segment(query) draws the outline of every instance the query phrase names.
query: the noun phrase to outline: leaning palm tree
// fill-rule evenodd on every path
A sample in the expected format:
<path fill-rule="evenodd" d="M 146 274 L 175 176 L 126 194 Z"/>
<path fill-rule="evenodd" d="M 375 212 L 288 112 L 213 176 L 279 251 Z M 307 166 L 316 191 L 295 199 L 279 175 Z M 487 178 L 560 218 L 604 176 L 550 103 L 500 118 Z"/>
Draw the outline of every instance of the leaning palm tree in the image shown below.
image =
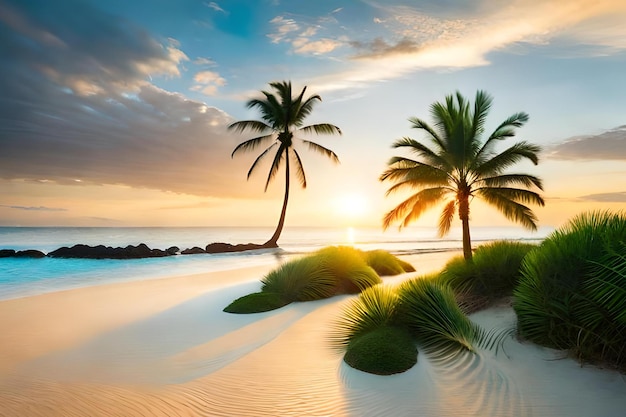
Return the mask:
<path fill-rule="evenodd" d="M 296 141 L 306 145 L 309 149 L 328 157 L 334 162 L 339 163 L 337 155 L 332 151 L 314 142 L 294 137 L 295 132 L 322 134 L 341 134 L 341 130 L 335 125 L 324 123 L 303 126 L 304 120 L 311 112 L 316 102 L 321 101 L 321 96 L 315 95 L 305 98 L 305 86 L 298 96 L 293 97 L 291 82 L 271 82 L 270 85 L 276 94 L 262 90 L 263 99 L 252 99 L 247 102 L 247 108 L 258 108 L 261 114 L 261 120 L 248 120 L 232 123 L 228 128 L 241 133 L 248 130 L 262 134 L 260 136 L 247 140 L 238 145 L 232 153 L 231 158 L 239 151 L 254 151 L 258 146 L 269 145 L 256 159 L 249 170 L 247 175 L 248 179 L 263 159 L 275 150 L 274 156 L 265 185 L 265 191 L 277 173 L 283 161 L 285 162 L 285 189 L 283 205 L 278 225 L 273 235 L 263 246 L 269 247 L 277 247 L 277 243 L 284 225 L 289 194 L 290 184 L 290 162 L 294 163 L 300 185 L 305 189 L 307 184 L 305 173 L 300 156 L 294 146 Z"/>
<path fill-rule="evenodd" d="M 481 140 L 487 116 L 493 100 L 485 91 L 477 91 L 474 106 L 459 93 L 447 96 L 444 102 L 436 102 L 431 107 L 431 114 L 435 124 L 433 128 L 421 119 L 414 117 L 409 119 L 413 128 L 423 130 L 432 143 L 431 147 L 406 136 L 393 143 L 392 148 L 407 148 L 417 159 L 400 156 L 393 157 L 388 163 L 388 169 L 381 175 L 380 180 L 393 182 L 386 195 L 405 189 L 416 189 L 417 191 L 385 215 L 383 222 L 384 229 L 400 220 L 402 228 L 418 218 L 428 209 L 445 200 L 445 205 L 439 219 L 438 229 L 440 238 L 449 232 L 454 216 L 457 212 L 462 224 L 463 248 L 465 260 L 472 261 L 472 253 L 469 224 L 471 200 L 476 196 L 497 208 L 509 219 L 531 230 L 537 230 L 537 218 L 530 208 L 524 204 L 532 203 L 544 206 L 544 199 L 532 187 L 543 190 L 541 180 L 534 176 L 521 173 L 506 173 L 507 168 L 526 158 L 536 165 L 538 161 L 539 146 L 523 141 L 515 144 L 500 152 L 496 152 L 494 145 L 515 135 L 515 128 L 521 127 L 528 119 L 528 115 L 522 112 L 514 114 L 501 123 L 485 141 Z"/>

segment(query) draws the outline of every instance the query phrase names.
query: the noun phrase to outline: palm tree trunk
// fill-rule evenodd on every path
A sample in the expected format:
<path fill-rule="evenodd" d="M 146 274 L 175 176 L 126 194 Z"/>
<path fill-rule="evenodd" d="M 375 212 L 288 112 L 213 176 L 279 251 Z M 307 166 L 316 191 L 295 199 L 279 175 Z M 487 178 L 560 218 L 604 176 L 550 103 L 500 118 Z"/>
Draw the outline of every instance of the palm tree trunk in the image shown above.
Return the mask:
<path fill-rule="evenodd" d="M 459 215 L 462 225 L 463 252 L 465 260 L 472 263 L 473 257 L 471 242 L 469 223 L 469 196 L 465 195 L 461 195 L 459 199 Z"/>
<path fill-rule="evenodd" d="M 286 163 L 285 176 L 285 189 L 284 200 L 282 208 L 281 213 L 277 227 L 273 235 L 267 242 L 262 245 L 265 247 L 269 247 L 273 248 L 278 247 L 277 243 L 284 226 L 289 195 L 290 181 L 289 156 L 288 147 L 285 151 L 285 159 Z"/>

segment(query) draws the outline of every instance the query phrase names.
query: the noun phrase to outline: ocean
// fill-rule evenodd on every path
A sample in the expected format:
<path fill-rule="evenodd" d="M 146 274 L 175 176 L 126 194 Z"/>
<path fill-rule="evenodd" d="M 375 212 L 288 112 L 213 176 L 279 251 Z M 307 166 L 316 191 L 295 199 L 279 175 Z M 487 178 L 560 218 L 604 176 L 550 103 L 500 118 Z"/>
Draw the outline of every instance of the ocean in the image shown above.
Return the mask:
<path fill-rule="evenodd" d="M 125 260 L 0 258 L 0 300 L 11 299 L 61 290 L 94 285 L 234 269 L 250 266 L 279 264 L 290 257 L 308 253 L 329 245 L 350 245 L 363 250 L 384 249 L 397 255 L 458 250 L 462 248 L 461 231 L 454 228 L 447 237 L 440 239 L 433 228 L 407 228 L 400 231 L 396 229 L 383 231 L 379 228 L 329 228 L 291 227 L 284 230 L 279 241 L 280 248 L 239 253 L 221 254 L 182 255 L 159 258 Z M 274 228 L 212 227 L 184 228 L 157 228 L 21 227 L 0 227 L 0 249 L 35 249 L 48 253 L 60 247 L 78 244 L 114 246 L 124 246 L 144 243 L 151 248 L 165 249 L 177 245 L 181 250 L 195 246 L 204 247 L 211 242 L 244 243 L 264 243 L 271 235 Z M 518 227 L 477 227 L 472 229 L 473 246 L 500 239 L 520 240 L 538 243 L 551 232 L 552 228 L 542 228 L 533 234 Z"/>

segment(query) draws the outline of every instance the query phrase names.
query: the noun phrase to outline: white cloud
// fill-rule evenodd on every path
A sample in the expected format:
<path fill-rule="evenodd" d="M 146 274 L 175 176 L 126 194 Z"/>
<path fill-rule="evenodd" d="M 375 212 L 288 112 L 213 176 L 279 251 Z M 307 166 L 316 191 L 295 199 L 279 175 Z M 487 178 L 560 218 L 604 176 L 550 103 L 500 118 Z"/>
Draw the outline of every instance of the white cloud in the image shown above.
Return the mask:
<path fill-rule="evenodd" d="M 310 41 L 305 38 L 297 38 L 292 44 L 296 53 L 303 54 L 312 54 L 316 55 L 323 54 L 331 52 L 339 47 L 343 45 L 343 43 L 339 41 L 331 39 L 325 38 L 318 40 Z"/>
<path fill-rule="evenodd" d="M 205 2 L 204 4 L 208 7 L 218 12 L 224 13 L 225 14 L 229 14 L 215 2 Z"/>
<path fill-rule="evenodd" d="M 266 35 L 271 39 L 272 43 L 278 43 L 282 41 L 291 33 L 299 30 L 300 26 L 293 19 L 285 18 L 282 16 L 277 16 L 269 22 L 274 25 L 276 32 Z"/>
<path fill-rule="evenodd" d="M 190 90 L 195 91 L 199 91 L 208 96 L 212 96 L 217 94 L 218 88 L 227 84 L 226 80 L 218 73 L 214 71 L 202 71 L 195 74 L 194 80 L 197 84 L 191 87 Z"/>

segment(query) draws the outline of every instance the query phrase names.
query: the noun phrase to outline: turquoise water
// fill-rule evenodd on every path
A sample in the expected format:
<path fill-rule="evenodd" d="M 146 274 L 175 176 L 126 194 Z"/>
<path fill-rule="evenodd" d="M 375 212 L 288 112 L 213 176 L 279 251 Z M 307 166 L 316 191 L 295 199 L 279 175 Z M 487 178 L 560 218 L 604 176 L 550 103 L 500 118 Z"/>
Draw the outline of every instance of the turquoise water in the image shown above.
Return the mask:
<path fill-rule="evenodd" d="M 253 251 L 243 253 L 184 255 L 161 258 L 126 260 L 63 259 L 48 258 L 36 259 L 0 258 L 0 299 L 9 299 L 65 289 L 101 284 L 234 269 L 251 266 L 278 264 L 290 256 L 311 252 L 328 245 L 352 245 L 363 250 L 384 249 L 396 254 L 410 254 L 461 249 L 462 245 L 460 231 L 454 230 L 444 239 L 437 238 L 435 230 L 426 228 L 409 228 L 402 230 L 359 229 L 307 228 L 285 228 L 279 243 L 281 249 Z M 90 245 L 123 246 L 145 243 L 152 248 L 166 249 L 171 246 L 177 246 L 181 249 L 196 246 L 204 247 L 211 242 L 246 243 L 263 243 L 273 232 L 272 228 L 28 228 L 0 227 L 0 249 L 36 249 L 47 253 L 60 247 L 81 243 Z M 540 242 L 552 229 L 542 229 L 536 233 L 530 233 L 518 228 L 476 228 L 472 230 L 474 245 L 498 239 L 510 239 Z"/>

